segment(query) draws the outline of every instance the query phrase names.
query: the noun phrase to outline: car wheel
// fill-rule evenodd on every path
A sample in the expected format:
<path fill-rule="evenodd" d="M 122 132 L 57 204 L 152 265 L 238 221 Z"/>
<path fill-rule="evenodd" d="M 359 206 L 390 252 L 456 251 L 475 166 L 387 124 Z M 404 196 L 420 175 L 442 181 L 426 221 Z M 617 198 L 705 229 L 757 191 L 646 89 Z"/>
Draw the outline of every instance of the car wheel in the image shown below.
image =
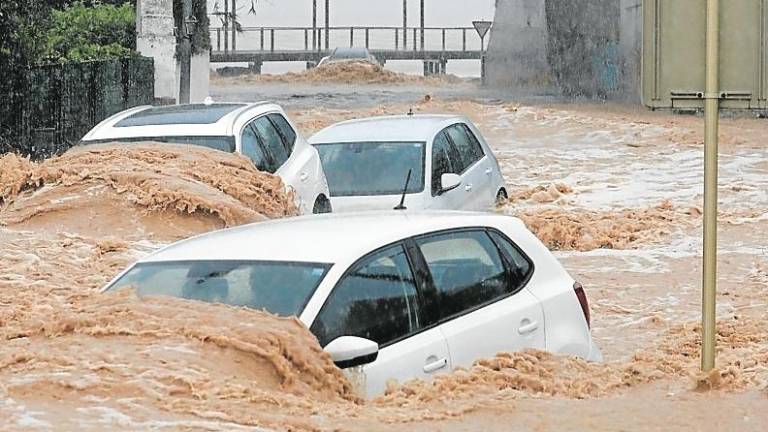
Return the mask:
<path fill-rule="evenodd" d="M 505 205 L 508 201 L 508 195 L 505 189 L 500 189 L 497 194 L 495 202 L 497 206 Z"/>
<path fill-rule="evenodd" d="M 331 213 L 332 209 L 330 201 L 325 196 L 321 195 L 316 199 L 313 209 L 313 214 L 320 214 Z"/>

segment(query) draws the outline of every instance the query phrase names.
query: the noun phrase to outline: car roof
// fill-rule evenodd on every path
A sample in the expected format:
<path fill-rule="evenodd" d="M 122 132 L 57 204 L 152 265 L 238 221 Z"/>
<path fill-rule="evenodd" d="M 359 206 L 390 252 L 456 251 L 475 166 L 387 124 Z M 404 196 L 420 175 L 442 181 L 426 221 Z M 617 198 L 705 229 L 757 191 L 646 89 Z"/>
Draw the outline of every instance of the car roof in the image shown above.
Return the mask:
<path fill-rule="evenodd" d="M 247 106 L 245 104 L 229 103 L 217 103 L 215 104 L 194 104 L 167 106 L 155 106 L 134 112 L 124 117 L 114 124 L 114 127 L 123 127 L 184 124 L 212 124 L 216 123 L 228 114 L 238 109 Z"/>
<path fill-rule="evenodd" d="M 501 214 L 442 211 L 378 211 L 371 212 L 313 215 L 262 222 L 205 234 L 171 245 L 145 258 L 140 262 L 161 262 L 207 260 L 239 260 L 304 262 L 332 264 L 355 260 L 371 251 L 406 238 L 431 232 L 460 227 L 497 226 L 499 222 L 518 219 Z M 522 223 L 518 221 L 520 228 L 525 229 Z"/>
<path fill-rule="evenodd" d="M 407 115 L 372 117 L 346 121 L 334 124 L 318 132 L 310 138 L 309 143 L 314 144 L 350 142 L 393 141 L 414 142 L 412 141 L 430 142 L 438 132 L 448 125 L 458 122 L 469 122 L 466 117 L 458 115 L 428 114 Z"/>
<path fill-rule="evenodd" d="M 113 139 L 167 136 L 230 136 L 232 132 L 232 126 L 237 118 L 244 113 L 253 113 L 257 115 L 261 112 L 266 112 L 281 109 L 278 105 L 268 102 L 257 102 L 255 103 L 212 103 L 159 106 L 139 106 L 116 114 L 100 123 L 83 137 L 82 141 L 97 141 Z"/>

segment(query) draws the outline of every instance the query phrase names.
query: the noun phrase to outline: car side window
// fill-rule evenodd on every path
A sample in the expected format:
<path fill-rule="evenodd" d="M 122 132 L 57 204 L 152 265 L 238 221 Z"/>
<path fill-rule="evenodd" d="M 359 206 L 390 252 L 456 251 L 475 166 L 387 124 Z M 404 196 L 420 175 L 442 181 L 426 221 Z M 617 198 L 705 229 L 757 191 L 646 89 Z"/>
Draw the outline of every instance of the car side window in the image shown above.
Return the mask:
<path fill-rule="evenodd" d="M 437 293 L 441 319 L 461 314 L 505 296 L 510 293 L 506 270 L 496 246 L 484 231 L 459 231 L 418 238 L 416 242 L 425 260 Z"/>
<path fill-rule="evenodd" d="M 270 162 L 268 157 L 264 150 L 259 137 L 254 130 L 251 125 L 247 125 L 243 130 L 241 142 L 242 149 L 242 153 L 252 161 L 256 167 L 258 169 L 262 171 L 268 171 L 270 166 Z"/>
<path fill-rule="evenodd" d="M 461 124 L 461 128 L 463 129 L 467 136 L 469 140 L 470 144 L 470 149 L 475 160 L 481 159 L 485 154 L 478 138 L 472 131 L 467 124 Z"/>
<path fill-rule="evenodd" d="M 478 141 L 473 135 L 470 139 L 469 131 L 464 124 L 456 124 L 445 130 L 457 150 L 463 166 L 462 171 L 469 167 L 484 156 Z"/>
<path fill-rule="evenodd" d="M 440 132 L 436 137 L 433 144 L 432 167 L 432 191 L 433 195 L 438 193 L 441 188 L 441 178 L 443 174 L 450 173 L 458 173 L 455 168 L 452 160 L 451 151 L 451 144 L 444 132 Z"/>
<path fill-rule="evenodd" d="M 489 231 L 490 236 L 499 247 L 507 262 L 510 268 L 510 283 L 512 291 L 516 291 L 524 286 L 533 270 L 533 266 L 530 260 L 513 244 L 505 237 L 494 231 Z"/>
<path fill-rule="evenodd" d="M 263 143 L 270 155 L 273 163 L 270 170 L 273 173 L 279 169 L 288 159 L 288 153 L 284 145 L 282 137 L 269 119 L 265 116 L 255 120 L 252 124 L 259 135 Z"/>
<path fill-rule="evenodd" d="M 294 130 L 285 118 L 280 114 L 269 114 L 267 117 L 269 118 L 280 133 L 283 139 L 285 147 L 287 151 L 289 156 L 292 154 L 295 143 L 297 136 L 296 132 Z"/>
<path fill-rule="evenodd" d="M 403 338 L 420 329 L 418 297 L 414 275 L 403 247 L 398 245 L 376 253 L 355 265 L 336 286 L 319 313 L 311 328 L 323 347 L 340 336 L 358 336 L 374 341 L 383 346 Z"/>

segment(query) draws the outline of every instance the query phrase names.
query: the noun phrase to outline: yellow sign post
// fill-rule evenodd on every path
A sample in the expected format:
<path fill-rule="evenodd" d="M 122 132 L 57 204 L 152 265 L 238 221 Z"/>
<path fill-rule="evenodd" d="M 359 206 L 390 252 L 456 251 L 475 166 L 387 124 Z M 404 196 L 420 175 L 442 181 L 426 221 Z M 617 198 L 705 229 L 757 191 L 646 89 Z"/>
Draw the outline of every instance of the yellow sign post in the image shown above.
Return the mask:
<path fill-rule="evenodd" d="M 703 271 L 702 322 L 702 348 L 701 363 L 702 371 L 708 372 L 715 368 L 716 340 L 716 300 L 717 232 L 718 143 L 719 111 L 719 0 L 707 0 L 706 19 L 706 59 L 705 126 L 704 185 Z"/>

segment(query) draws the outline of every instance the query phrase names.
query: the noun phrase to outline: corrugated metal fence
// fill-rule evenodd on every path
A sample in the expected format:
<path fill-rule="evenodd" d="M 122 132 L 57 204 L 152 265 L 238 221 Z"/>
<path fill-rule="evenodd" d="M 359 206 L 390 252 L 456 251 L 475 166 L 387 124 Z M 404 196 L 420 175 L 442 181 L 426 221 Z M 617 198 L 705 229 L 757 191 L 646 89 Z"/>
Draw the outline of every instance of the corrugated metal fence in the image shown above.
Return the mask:
<path fill-rule="evenodd" d="M 110 115 L 137 105 L 152 104 L 154 100 L 154 64 L 152 58 L 132 57 L 131 58 L 46 65 L 33 68 L 26 75 L 26 83 L 11 94 L 0 94 L 0 150 L 12 150 L 39 159 L 62 153 L 72 146 L 91 128 Z"/>
<path fill-rule="evenodd" d="M 643 103 L 650 108 L 691 110 L 703 109 L 705 98 L 705 54 L 706 0 L 644 0 L 643 59 Z M 719 96 L 721 109 L 750 109 L 762 111 L 768 109 L 768 0 L 734 0 L 720 2 L 720 59 Z"/>

